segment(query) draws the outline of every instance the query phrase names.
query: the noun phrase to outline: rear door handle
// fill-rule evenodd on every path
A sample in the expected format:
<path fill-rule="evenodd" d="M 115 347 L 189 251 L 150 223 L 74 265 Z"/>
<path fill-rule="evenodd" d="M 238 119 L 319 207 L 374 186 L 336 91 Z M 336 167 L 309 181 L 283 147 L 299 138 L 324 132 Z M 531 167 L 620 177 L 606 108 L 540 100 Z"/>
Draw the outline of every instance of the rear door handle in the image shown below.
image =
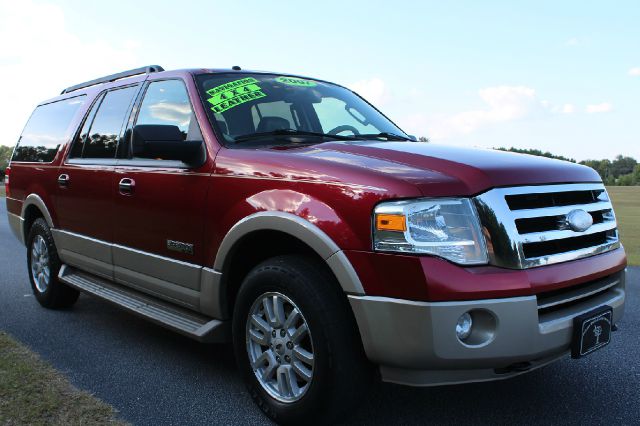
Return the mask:
<path fill-rule="evenodd" d="M 70 179 L 68 174 L 60 174 L 57 180 L 59 186 L 64 187 L 68 186 L 69 182 Z"/>
<path fill-rule="evenodd" d="M 125 194 L 130 194 L 132 193 L 135 186 L 135 182 L 133 179 L 129 178 L 122 178 L 119 183 L 119 187 L 120 193 Z"/>

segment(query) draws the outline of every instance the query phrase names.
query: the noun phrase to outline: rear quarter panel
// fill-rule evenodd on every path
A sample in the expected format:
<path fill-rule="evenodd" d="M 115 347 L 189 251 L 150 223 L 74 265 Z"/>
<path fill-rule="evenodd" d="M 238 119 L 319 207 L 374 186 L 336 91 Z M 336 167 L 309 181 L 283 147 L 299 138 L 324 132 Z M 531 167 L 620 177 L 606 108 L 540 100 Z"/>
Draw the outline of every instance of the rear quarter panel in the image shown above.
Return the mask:
<path fill-rule="evenodd" d="M 21 216 L 24 200 L 31 194 L 36 194 L 43 200 L 53 220 L 54 226 L 58 224 L 58 219 L 54 206 L 54 200 L 57 188 L 58 169 L 75 134 L 83 118 L 99 90 L 95 89 L 72 93 L 47 100 L 43 104 L 84 94 L 84 102 L 77 112 L 71 123 L 68 138 L 59 148 L 52 162 L 48 163 L 30 162 L 10 162 L 11 171 L 10 182 L 11 197 L 7 197 L 7 211 Z"/>
<path fill-rule="evenodd" d="M 7 197 L 7 209 L 9 213 L 21 215 L 24 201 L 29 194 L 36 194 L 43 200 L 49 211 L 55 224 L 57 221 L 53 207 L 53 195 L 56 188 L 57 168 L 59 167 L 53 163 L 47 164 L 37 163 L 11 163 L 11 172 L 10 179 L 11 197 Z"/>

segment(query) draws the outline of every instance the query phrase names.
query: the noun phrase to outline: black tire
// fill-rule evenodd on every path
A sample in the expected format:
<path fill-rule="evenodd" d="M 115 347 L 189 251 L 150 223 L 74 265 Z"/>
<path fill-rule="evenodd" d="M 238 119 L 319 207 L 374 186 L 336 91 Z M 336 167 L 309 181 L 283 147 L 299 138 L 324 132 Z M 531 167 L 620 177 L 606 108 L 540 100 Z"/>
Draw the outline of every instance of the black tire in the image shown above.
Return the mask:
<path fill-rule="evenodd" d="M 57 279 L 61 264 L 50 229 L 46 222 L 43 218 L 38 218 L 32 223 L 27 240 L 27 258 L 28 270 L 31 286 L 34 294 L 38 302 L 44 307 L 51 309 L 67 309 L 74 305 L 80 295 L 78 291 L 62 283 Z M 45 262 L 49 269 L 49 276 L 48 283 L 43 290 L 39 289 L 32 267 L 34 252 L 33 248 L 35 240 L 41 237 L 46 247 L 49 262 Z"/>
<path fill-rule="evenodd" d="M 311 258 L 299 256 L 280 256 L 268 260 L 255 267 L 246 277 L 239 291 L 235 305 L 233 319 L 233 335 L 234 347 L 240 372 L 254 401 L 268 417 L 280 424 L 330 424 L 345 415 L 347 411 L 356 408 L 360 399 L 364 396 L 373 376 L 372 366 L 366 358 L 354 318 L 346 298 L 335 279 L 321 263 Z M 296 402 L 281 402 L 267 392 L 255 375 L 249 359 L 247 344 L 247 323 L 252 305 L 266 293 L 279 293 L 291 300 L 299 309 L 307 324 L 312 342 L 314 359 L 313 376 L 304 394 Z"/>

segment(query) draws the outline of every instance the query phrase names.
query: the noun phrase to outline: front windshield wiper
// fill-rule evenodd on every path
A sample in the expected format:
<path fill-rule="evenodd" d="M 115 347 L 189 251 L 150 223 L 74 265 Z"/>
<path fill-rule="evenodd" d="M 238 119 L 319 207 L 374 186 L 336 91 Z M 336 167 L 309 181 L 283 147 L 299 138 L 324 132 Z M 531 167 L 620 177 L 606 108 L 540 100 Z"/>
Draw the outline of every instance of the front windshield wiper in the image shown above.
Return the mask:
<path fill-rule="evenodd" d="M 387 132 L 383 132 L 376 134 L 360 134 L 353 137 L 360 139 L 383 138 L 388 140 L 399 141 L 412 141 L 412 139 L 408 137 L 399 135 L 393 133 Z"/>
<path fill-rule="evenodd" d="M 268 132 L 253 133 L 239 136 L 234 138 L 234 142 L 237 143 L 273 136 L 312 136 L 338 140 L 358 140 L 359 138 L 355 136 L 347 136 L 330 134 L 318 132 L 306 131 L 291 129 L 278 129 Z"/>

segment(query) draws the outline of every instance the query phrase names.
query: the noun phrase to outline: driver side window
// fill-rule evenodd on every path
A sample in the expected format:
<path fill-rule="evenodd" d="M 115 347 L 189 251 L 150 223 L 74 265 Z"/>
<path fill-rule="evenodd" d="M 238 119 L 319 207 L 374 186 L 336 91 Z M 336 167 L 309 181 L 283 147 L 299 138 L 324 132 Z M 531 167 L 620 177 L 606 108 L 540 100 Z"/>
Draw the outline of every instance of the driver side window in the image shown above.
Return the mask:
<path fill-rule="evenodd" d="M 182 140 L 192 141 L 197 140 L 202 140 L 202 135 L 193 111 L 185 85 L 181 80 L 171 79 L 173 80 L 163 80 L 151 82 L 148 86 L 144 95 L 135 124 L 138 125 L 156 125 L 173 126 L 177 127 L 182 136 Z M 147 159 L 147 157 L 139 153 L 133 155 L 132 158 L 137 159 Z"/>
<path fill-rule="evenodd" d="M 202 138 L 197 122 L 191 106 L 186 88 L 181 80 L 163 80 L 150 83 L 144 96 L 136 122 L 136 125 L 152 124 L 177 126 L 182 134 L 184 140 L 201 140 Z"/>
<path fill-rule="evenodd" d="M 313 106 L 322 127 L 322 132 L 327 133 L 337 128 L 345 126 L 351 126 L 357 130 L 360 134 L 376 134 L 381 131 L 371 124 L 364 124 L 351 115 L 345 108 L 346 104 L 344 101 L 331 97 L 324 97 L 320 103 L 314 103 Z M 351 108 L 351 112 L 360 118 L 365 119 L 356 111 Z M 350 130 L 337 133 L 348 135 L 354 132 Z"/>

